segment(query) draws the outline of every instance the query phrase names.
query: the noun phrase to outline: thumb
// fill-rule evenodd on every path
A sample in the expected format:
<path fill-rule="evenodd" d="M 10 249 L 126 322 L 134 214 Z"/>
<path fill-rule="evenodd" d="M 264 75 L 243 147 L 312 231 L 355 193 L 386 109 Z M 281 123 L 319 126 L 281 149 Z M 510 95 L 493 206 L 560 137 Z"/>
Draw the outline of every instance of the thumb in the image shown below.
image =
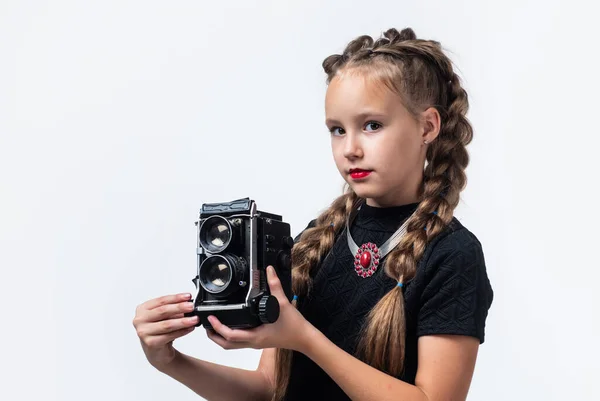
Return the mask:
<path fill-rule="evenodd" d="M 279 302 L 285 301 L 290 302 L 286 297 L 281 285 L 281 283 L 277 275 L 273 266 L 267 266 L 267 275 L 268 283 L 270 290 L 271 294 L 277 298 Z"/>

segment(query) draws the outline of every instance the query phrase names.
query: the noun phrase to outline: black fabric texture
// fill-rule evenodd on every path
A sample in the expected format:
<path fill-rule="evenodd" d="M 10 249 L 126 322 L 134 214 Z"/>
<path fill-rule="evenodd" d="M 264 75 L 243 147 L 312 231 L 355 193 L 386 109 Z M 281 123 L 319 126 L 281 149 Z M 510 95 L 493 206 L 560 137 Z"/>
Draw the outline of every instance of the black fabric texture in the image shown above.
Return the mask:
<path fill-rule="evenodd" d="M 454 218 L 449 226 L 428 244 L 418 265 L 415 277 L 404 285 L 405 310 L 407 331 L 406 338 L 405 370 L 399 379 L 414 385 L 417 368 L 417 341 L 420 336 L 440 334 L 467 335 L 478 338 L 481 344 L 485 339 L 485 323 L 493 298 L 493 291 L 487 273 L 482 245 L 475 235 Z M 366 315 L 383 296 L 397 285 L 396 280 L 389 278 L 381 268 L 371 277 L 361 278 L 354 272 L 353 257 L 348 247 L 345 230 L 340 230 L 334 245 L 329 253 L 314 271 L 312 289 L 308 297 L 298 299 L 298 309 L 304 317 L 339 347 L 351 354 L 355 353 L 360 331 Z M 290 382 L 287 391 L 285 401 L 326 400 L 350 400 L 339 386 L 317 365 L 303 354 L 294 351 Z M 417 207 L 417 203 L 381 209 L 363 204 L 350 230 L 353 238 L 358 245 L 368 242 L 381 246 Z M 315 219 L 307 227 L 315 226 Z"/>

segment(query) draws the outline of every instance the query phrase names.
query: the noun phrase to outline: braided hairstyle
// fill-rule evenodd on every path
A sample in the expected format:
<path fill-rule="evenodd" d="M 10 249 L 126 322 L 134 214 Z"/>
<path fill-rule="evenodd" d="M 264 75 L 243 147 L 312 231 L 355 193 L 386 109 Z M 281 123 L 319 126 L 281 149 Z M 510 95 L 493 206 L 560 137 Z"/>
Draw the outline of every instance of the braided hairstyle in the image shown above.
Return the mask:
<path fill-rule="evenodd" d="M 384 32 L 383 36 L 375 41 L 368 35 L 360 36 L 350 42 L 342 53 L 329 56 L 322 63 L 329 84 L 337 74 L 351 69 L 363 73 L 381 83 L 401 97 L 404 106 L 415 119 L 426 109 L 433 107 L 440 113 L 441 125 L 439 136 L 428 145 L 419 205 L 408 223 L 406 234 L 398 246 L 388 255 L 384 264 L 384 272 L 396 281 L 407 282 L 414 277 L 418 263 L 428 243 L 450 224 L 459 201 L 459 195 L 466 185 L 465 169 L 470 161 L 466 147 L 472 141 L 473 129 L 466 115 L 469 107 L 468 96 L 453 68 L 451 60 L 445 55 L 439 41 L 418 39 L 410 27 L 399 32 L 393 28 Z M 374 307 L 366 317 L 355 355 L 377 369 L 397 377 L 403 373 L 406 330 L 402 287 L 396 285 Z M 346 218 L 356 203 L 362 200 L 347 186 L 345 193 L 334 201 L 317 219 L 315 227 L 305 230 L 292 250 L 293 272 L 293 292 L 301 298 L 309 294 L 312 277 L 322 258 L 332 249 L 336 233 L 345 227 Z M 273 401 L 282 400 L 289 382 L 292 354 L 290 350 L 278 349 L 276 355 L 275 389 Z"/>

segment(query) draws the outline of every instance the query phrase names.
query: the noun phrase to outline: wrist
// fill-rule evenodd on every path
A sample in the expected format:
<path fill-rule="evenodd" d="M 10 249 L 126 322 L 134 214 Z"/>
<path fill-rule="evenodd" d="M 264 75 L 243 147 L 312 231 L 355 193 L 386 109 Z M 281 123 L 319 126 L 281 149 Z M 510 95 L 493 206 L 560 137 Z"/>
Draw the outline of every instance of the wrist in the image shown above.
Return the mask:
<path fill-rule="evenodd" d="M 300 342 L 297 351 L 307 356 L 308 356 L 312 353 L 314 346 L 317 342 L 319 338 L 322 334 L 318 329 L 308 322 L 307 323 L 300 338 Z"/>
<path fill-rule="evenodd" d="M 173 357 L 167 362 L 157 363 L 152 365 L 158 370 L 163 373 L 168 375 L 175 370 L 177 365 L 183 357 L 184 355 L 177 350 L 173 348 Z"/>

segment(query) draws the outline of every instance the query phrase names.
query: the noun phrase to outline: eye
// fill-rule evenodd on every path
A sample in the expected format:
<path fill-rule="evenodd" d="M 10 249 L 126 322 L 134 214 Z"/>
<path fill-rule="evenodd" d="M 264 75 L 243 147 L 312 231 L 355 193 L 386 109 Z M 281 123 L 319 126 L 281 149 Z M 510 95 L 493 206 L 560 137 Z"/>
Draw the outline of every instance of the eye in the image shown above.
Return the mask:
<path fill-rule="evenodd" d="M 371 121 L 367 123 L 365 127 L 371 126 L 375 126 L 375 128 L 373 130 L 375 131 L 383 126 L 379 123 L 374 121 Z"/>
<path fill-rule="evenodd" d="M 331 134 L 335 136 L 340 135 L 342 135 L 344 133 L 342 128 L 338 127 L 333 127 L 329 130 Z M 337 133 L 336 134 L 336 130 L 341 130 Z"/>

